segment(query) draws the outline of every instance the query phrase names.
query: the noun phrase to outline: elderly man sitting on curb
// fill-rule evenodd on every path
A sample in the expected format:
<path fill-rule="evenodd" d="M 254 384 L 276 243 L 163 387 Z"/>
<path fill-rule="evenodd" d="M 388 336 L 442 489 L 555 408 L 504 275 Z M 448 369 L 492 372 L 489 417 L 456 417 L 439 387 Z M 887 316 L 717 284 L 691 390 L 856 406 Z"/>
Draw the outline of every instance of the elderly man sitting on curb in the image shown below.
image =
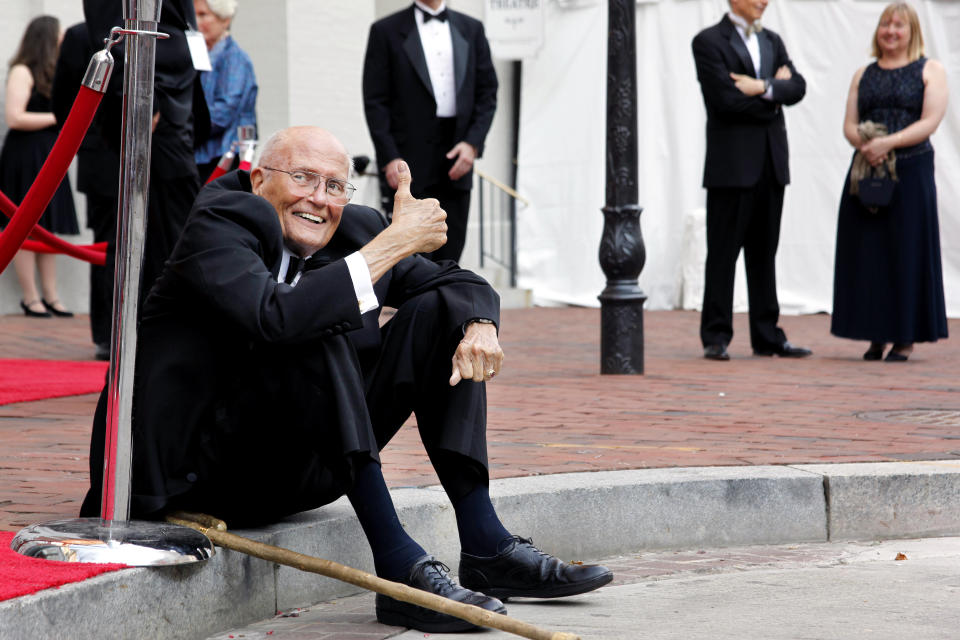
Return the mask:
<path fill-rule="evenodd" d="M 134 390 L 132 515 L 154 519 L 173 509 L 208 512 L 238 525 L 268 522 L 348 496 L 371 547 L 377 575 L 504 614 L 502 599 L 517 596 L 549 598 L 583 593 L 609 583 L 613 574 L 603 566 L 567 564 L 535 548 L 529 540 L 511 534 L 498 519 L 488 493 L 485 384 L 499 372 L 504 357 L 498 341 L 499 297 L 483 279 L 451 262 L 437 264 L 416 254 L 434 250 L 446 241 L 445 215 L 436 200 L 416 200 L 410 194 L 411 173 L 404 164 L 389 227 L 375 210 L 350 204 L 350 159 L 334 135 L 316 127 L 281 130 L 266 142 L 256 169 L 229 173 L 201 190 L 176 249 L 143 306 Z M 450 579 L 445 568 L 403 530 L 382 475 L 378 454 L 413 411 L 429 459 L 455 509 L 461 545 L 460 587 Z M 472 624 L 378 594 L 375 607 L 379 622 L 432 632 L 472 629 Z M 98 407 L 91 446 L 91 488 L 81 514 L 95 516 L 99 502 L 106 401 L 104 394 Z M 380 329 L 377 318 L 382 304 L 398 308 L 394 317 Z"/>

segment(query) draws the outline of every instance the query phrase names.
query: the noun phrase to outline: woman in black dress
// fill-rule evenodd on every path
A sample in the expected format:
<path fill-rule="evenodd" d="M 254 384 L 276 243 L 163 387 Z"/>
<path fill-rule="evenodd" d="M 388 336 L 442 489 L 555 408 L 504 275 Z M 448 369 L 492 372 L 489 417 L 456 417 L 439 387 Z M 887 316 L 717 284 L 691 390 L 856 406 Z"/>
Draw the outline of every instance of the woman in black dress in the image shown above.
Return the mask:
<path fill-rule="evenodd" d="M 847 103 L 843 134 L 872 167 L 882 164 L 895 152 L 896 188 L 890 205 L 872 212 L 850 193 L 851 177 L 848 173 L 839 209 L 831 332 L 840 337 L 871 341 L 863 359 L 880 360 L 887 343 L 893 343 L 885 360 L 897 362 L 907 361 L 915 342 L 935 341 L 948 336 L 943 289 L 933 150 L 929 139 L 945 115 L 948 94 L 945 69 L 939 61 L 925 58 L 922 33 L 916 11 L 905 1 L 889 4 L 882 13 L 873 38 L 873 54 L 877 59 L 854 74 Z M 857 130 L 863 121 L 885 124 L 888 133 L 865 141 Z"/>
<path fill-rule="evenodd" d="M 18 205 L 22 201 L 55 143 L 57 136 L 56 121 L 52 112 L 51 91 L 60 37 L 59 21 L 53 16 L 41 16 L 32 20 L 25 31 L 18 51 L 11 61 L 7 79 L 5 115 L 9 129 L 0 154 L 0 190 Z M 55 255 L 20 250 L 13 259 L 14 266 L 23 295 L 21 307 L 26 315 L 31 317 L 70 316 L 60 300 L 57 292 Z M 68 179 L 64 179 L 38 223 L 50 232 L 72 235 L 80 233 Z M 37 289 L 35 271 L 39 271 L 42 295 Z M 7 217 L 0 215 L 0 227 L 6 227 Z"/>

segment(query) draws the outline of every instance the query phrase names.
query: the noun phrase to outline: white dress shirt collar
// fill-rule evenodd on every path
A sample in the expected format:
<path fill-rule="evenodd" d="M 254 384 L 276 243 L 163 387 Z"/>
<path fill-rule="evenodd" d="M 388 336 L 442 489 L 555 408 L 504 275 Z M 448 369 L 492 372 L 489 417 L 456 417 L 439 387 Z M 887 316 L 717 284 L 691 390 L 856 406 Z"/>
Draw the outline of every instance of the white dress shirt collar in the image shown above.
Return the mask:
<path fill-rule="evenodd" d="M 435 10 L 431 8 L 427 5 L 419 0 L 414 0 L 415 6 L 421 10 L 432 15 L 436 15 L 446 9 L 445 0 L 441 2 L 439 8 Z M 418 23 L 422 23 L 422 16 L 418 16 Z"/>

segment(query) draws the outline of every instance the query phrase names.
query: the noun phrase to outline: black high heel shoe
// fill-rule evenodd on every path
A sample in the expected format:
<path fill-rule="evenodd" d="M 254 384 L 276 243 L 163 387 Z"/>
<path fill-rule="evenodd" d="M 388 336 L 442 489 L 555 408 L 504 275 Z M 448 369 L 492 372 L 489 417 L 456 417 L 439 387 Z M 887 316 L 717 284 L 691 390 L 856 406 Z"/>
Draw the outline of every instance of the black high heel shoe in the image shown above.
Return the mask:
<path fill-rule="evenodd" d="M 49 313 L 47 315 L 49 316 L 51 313 L 54 316 L 67 318 L 68 317 L 72 317 L 75 315 L 71 312 L 65 309 L 61 310 L 56 308 L 53 304 L 61 302 L 58 300 L 54 300 L 53 302 L 49 302 L 44 299 L 40 299 L 42 303 Z"/>
<path fill-rule="evenodd" d="M 41 312 L 39 311 L 35 311 L 30 308 L 30 305 L 35 304 L 37 300 L 32 301 L 29 305 L 22 300 L 21 299 L 20 305 L 24 313 L 27 317 L 43 318 L 47 318 L 51 317 L 51 313 L 45 311 Z"/>
<path fill-rule="evenodd" d="M 886 362 L 906 362 L 911 354 L 913 349 L 912 343 L 895 343 L 887 355 L 885 359 Z"/>
<path fill-rule="evenodd" d="M 882 359 L 885 343 L 877 342 L 871 342 L 869 349 L 863 354 L 863 359 L 869 361 L 877 361 Z"/>

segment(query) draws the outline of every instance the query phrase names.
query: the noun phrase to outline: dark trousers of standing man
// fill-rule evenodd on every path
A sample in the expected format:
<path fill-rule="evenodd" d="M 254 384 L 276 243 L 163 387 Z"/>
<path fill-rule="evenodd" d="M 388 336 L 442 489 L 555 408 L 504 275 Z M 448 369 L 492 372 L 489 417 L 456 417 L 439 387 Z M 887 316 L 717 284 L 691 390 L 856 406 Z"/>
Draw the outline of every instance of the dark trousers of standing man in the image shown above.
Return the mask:
<path fill-rule="evenodd" d="M 430 167 L 411 166 L 413 181 L 411 185 L 411 194 L 418 199 L 431 198 L 437 199 L 447 216 L 446 222 L 448 227 L 446 244 L 426 256 L 435 261 L 448 260 L 459 262 L 465 245 L 471 193 L 470 189 L 458 188 L 449 178 L 448 173 L 455 161 L 447 159 L 446 155 L 456 143 L 455 136 L 455 118 L 436 118 L 435 136 L 429 142 L 433 147 L 430 156 L 433 160 Z M 387 213 L 388 219 L 392 219 L 392 208 L 395 191 L 389 188 L 381 173 L 381 203 Z"/>
<path fill-rule="evenodd" d="M 709 188 L 707 194 L 707 254 L 705 272 L 705 283 L 700 332 L 703 345 L 729 344 L 733 336 L 733 300 L 736 265 L 741 248 L 744 253 L 748 291 L 750 336 L 753 350 L 773 349 L 787 341 L 784 333 L 777 325 L 779 318 L 779 304 L 777 299 L 775 260 L 778 244 L 784 192 L 784 186 L 778 182 L 773 172 L 768 150 L 768 157 L 759 181 L 749 188 Z"/>

